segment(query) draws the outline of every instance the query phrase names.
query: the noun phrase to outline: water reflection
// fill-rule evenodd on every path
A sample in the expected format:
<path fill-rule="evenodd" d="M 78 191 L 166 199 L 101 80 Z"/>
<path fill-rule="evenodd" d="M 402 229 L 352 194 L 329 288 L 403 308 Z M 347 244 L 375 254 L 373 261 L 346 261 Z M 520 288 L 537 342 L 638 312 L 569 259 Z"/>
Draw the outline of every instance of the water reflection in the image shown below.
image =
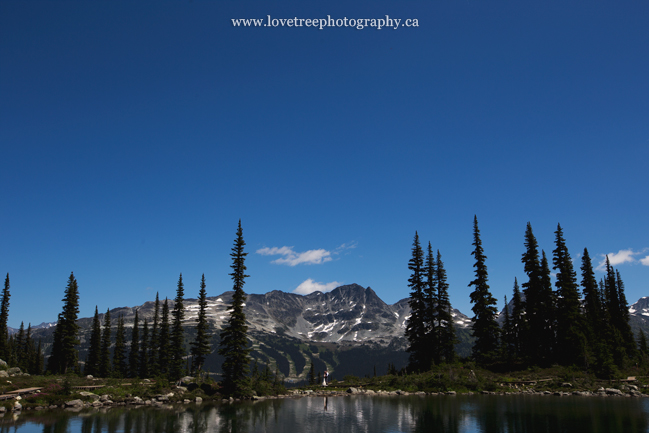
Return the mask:
<path fill-rule="evenodd" d="M 26 412 L 17 416 L 7 415 L 0 419 L 0 432 L 37 433 L 134 433 L 277 432 L 500 432 L 642 432 L 648 432 L 649 399 L 517 396 L 476 396 L 382 397 L 347 396 L 343 397 L 307 397 L 299 399 L 275 399 L 237 404 L 180 405 L 163 408 L 116 408 L 75 412 L 64 411 Z"/>

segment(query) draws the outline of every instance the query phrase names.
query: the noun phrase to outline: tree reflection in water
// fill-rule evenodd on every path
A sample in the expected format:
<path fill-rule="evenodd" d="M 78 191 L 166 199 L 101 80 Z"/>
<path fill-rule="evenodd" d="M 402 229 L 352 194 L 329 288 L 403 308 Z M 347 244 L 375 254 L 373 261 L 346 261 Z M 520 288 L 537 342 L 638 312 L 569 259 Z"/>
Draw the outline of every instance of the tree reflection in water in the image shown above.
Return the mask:
<path fill-rule="evenodd" d="M 135 433 L 152 433 L 263 432 L 267 433 L 294 432 L 306 433 L 345 432 L 450 432 L 454 433 L 477 432 L 563 432 L 582 431 L 610 433 L 648 431 L 649 399 L 612 397 L 496 396 L 441 396 L 384 396 L 306 397 L 298 399 L 270 399 L 261 401 L 230 404 L 177 405 L 173 406 L 129 408 L 124 407 L 76 412 L 59 411 L 28 412 L 21 414 L 8 414 L 0 419 L 0 433 L 41 431 L 45 433 L 110 433 L 114 432 Z"/>

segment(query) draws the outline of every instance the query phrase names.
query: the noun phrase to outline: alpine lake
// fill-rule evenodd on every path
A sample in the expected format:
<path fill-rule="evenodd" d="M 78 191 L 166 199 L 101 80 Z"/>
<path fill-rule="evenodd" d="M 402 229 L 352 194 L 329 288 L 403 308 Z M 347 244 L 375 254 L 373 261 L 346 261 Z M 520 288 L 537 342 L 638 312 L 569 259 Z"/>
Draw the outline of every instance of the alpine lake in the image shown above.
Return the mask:
<path fill-rule="evenodd" d="M 355 395 L 343 396 L 310 396 L 227 403 L 178 404 L 163 406 L 116 407 L 96 409 L 28 411 L 21 413 L 6 413 L 0 420 L 0 432 L 84 433 L 233 432 L 301 433 L 306 432 L 489 432 L 581 432 L 624 433 L 649 431 L 649 398 L 516 395 L 473 395 L 382 396 Z"/>

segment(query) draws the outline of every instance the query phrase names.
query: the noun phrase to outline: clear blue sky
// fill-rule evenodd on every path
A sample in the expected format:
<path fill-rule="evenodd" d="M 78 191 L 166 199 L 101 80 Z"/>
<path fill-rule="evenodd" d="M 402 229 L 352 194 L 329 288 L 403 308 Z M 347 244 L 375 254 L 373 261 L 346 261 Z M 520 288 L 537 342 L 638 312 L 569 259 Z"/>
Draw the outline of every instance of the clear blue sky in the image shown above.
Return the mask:
<path fill-rule="evenodd" d="M 250 293 L 303 290 L 353 283 L 371 287 L 389 304 L 407 296 L 408 263 L 414 232 L 441 251 L 447 269 L 452 305 L 471 316 L 468 283 L 473 279 L 472 220 L 477 213 L 493 292 L 502 308 L 503 296 L 511 296 L 514 277 L 526 281 L 520 260 L 526 223 L 530 221 L 541 247 L 551 256 L 556 226 L 560 221 L 573 259 L 586 247 L 597 262 L 611 252 L 624 280 L 629 303 L 649 294 L 648 168 L 649 164 L 649 4 L 645 1 L 373 1 L 341 2 L 285 1 L 3 1 L 0 5 L 0 272 L 11 278 L 10 326 L 56 320 L 71 270 L 79 282 L 81 317 L 110 308 L 138 305 L 156 296 L 173 297 L 182 271 L 187 297 L 197 297 L 201 274 L 205 274 L 210 297 L 231 289 L 229 254 L 240 218 L 247 244 L 249 277 L 245 289 Z M 234 27 L 232 18 L 265 18 L 401 18 L 399 29 Z M 404 19 L 417 19 L 419 27 L 403 27 Z"/>

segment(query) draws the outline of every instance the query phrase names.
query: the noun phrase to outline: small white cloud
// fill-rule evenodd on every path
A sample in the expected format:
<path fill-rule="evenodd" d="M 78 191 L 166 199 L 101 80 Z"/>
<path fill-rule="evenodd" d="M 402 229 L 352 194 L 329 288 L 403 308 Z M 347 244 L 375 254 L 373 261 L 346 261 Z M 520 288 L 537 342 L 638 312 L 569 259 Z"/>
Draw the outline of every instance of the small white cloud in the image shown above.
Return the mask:
<path fill-rule="evenodd" d="M 285 246 L 280 248 L 275 247 L 271 248 L 263 248 L 256 251 L 258 254 L 265 255 L 279 255 L 284 256 L 271 262 L 275 264 L 285 264 L 291 266 L 295 266 L 299 264 L 321 264 L 332 260 L 331 252 L 324 249 L 309 250 L 304 252 L 295 252 L 292 247 Z"/>
<path fill-rule="evenodd" d="M 328 283 L 322 283 L 316 282 L 311 279 L 307 279 L 298 286 L 293 292 L 297 294 L 306 295 L 318 291 L 323 292 L 328 292 L 332 290 L 341 285 L 341 283 L 335 281 Z"/>
<path fill-rule="evenodd" d="M 611 266 L 615 266 L 626 263 L 634 263 L 638 262 L 638 261 L 644 265 L 649 266 L 649 256 L 642 259 L 638 260 L 634 257 L 646 251 L 646 248 L 641 251 L 636 252 L 631 249 L 621 250 L 616 253 L 609 253 L 608 255 L 601 255 L 602 259 L 596 268 L 596 270 L 601 271 L 605 271 L 606 267 L 606 256 L 608 256 L 609 261 Z"/>

